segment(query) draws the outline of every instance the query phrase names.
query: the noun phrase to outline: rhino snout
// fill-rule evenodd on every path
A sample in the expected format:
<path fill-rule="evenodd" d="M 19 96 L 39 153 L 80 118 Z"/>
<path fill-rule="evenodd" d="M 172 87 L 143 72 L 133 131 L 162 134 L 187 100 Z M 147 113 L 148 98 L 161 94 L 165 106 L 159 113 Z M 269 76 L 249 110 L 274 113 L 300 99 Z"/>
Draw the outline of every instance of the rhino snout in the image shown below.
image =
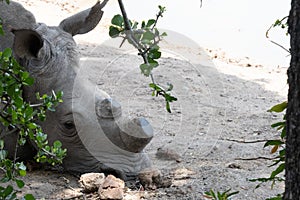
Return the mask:
<path fill-rule="evenodd" d="M 112 143 L 125 150 L 135 153 L 141 152 L 150 141 L 153 137 L 153 129 L 149 122 L 144 118 L 135 118 L 131 119 L 127 117 L 122 117 L 122 111 L 121 106 L 118 102 L 110 98 L 106 98 L 96 103 L 96 113 L 100 124 L 106 136 L 109 138 Z"/>

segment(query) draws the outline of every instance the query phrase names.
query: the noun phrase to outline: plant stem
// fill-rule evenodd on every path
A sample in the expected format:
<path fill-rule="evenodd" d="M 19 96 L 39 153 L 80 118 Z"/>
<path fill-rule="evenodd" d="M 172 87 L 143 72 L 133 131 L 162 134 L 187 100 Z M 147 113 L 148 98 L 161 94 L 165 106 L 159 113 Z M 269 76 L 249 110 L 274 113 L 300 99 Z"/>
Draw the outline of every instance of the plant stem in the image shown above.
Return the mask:
<path fill-rule="evenodd" d="M 150 49 L 144 49 L 139 43 L 134 36 L 126 11 L 122 0 L 118 0 L 119 5 L 124 21 L 125 28 L 125 32 L 127 39 L 131 41 L 135 48 L 139 51 L 139 55 L 141 55 L 143 59 L 145 64 L 149 65 L 149 60 L 148 62 L 147 54 Z M 155 84 L 155 81 L 152 72 L 150 74 L 151 81 Z"/>
<path fill-rule="evenodd" d="M 130 23 L 128 19 L 127 14 L 125 10 L 124 4 L 123 4 L 122 0 L 118 0 L 119 6 L 123 16 L 125 25 L 125 29 L 129 31 L 132 31 Z"/>

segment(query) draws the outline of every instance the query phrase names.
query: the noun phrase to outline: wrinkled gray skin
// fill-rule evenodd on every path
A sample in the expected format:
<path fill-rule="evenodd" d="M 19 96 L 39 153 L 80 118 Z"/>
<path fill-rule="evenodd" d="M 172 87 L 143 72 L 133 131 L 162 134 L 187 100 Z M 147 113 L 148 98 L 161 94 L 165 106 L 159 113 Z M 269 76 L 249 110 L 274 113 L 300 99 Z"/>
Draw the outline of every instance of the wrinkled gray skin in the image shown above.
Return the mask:
<path fill-rule="evenodd" d="M 64 160 L 63 166 L 67 170 L 81 173 L 94 171 L 113 172 L 125 179 L 132 175 L 136 174 L 144 168 L 148 168 L 151 164 L 146 154 L 143 153 L 143 149 L 150 141 L 153 136 L 152 126 L 144 118 L 130 119 L 122 116 L 120 104 L 112 99 L 102 91 L 96 89 L 82 78 L 76 79 L 76 73 L 79 68 L 79 56 L 72 36 L 89 32 L 97 25 L 103 14 L 101 10 L 105 3 L 98 3 L 90 9 L 81 12 L 62 21 L 58 27 L 49 27 L 41 23 L 36 23 L 34 16 L 18 3 L 12 2 L 8 5 L 0 1 L 0 16 L 3 20 L 3 25 L 6 36 L 0 38 L 0 51 L 7 47 L 12 48 L 16 58 L 31 74 L 36 79 L 33 87 L 24 88 L 24 98 L 33 104 L 38 103 L 34 96 L 38 91 L 41 95 L 53 91 L 64 91 L 63 102 L 56 108 L 56 112 L 47 112 L 47 121 L 40 124 L 47 135 L 50 144 L 56 140 L 60 140 L 67 149 L 67 156 Z M 10 157 L 14 154 L 17 134 L 6 135 L 4 126 L 1 132 L 1 138 L 5 140 L 5 148 L 9 150 Z M 28 141 L 25 146 L 18 150 L 17 155 L 19 159 L 30 159 L 34 155 L 35 149 L 31 141 Z"/>

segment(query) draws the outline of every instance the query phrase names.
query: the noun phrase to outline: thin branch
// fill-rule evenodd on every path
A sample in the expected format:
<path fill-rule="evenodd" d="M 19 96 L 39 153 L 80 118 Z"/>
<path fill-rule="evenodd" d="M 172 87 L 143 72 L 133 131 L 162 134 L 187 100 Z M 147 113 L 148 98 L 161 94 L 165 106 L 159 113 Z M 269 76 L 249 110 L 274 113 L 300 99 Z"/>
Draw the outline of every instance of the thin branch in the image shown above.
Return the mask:
<path fill-rule="evenodd" d="M 290 54 L 292 53 L 286 48 L 278 43 L 274 42 L 276 41 L 270 40 L 270 42 L 278 46 L 289 53 Z"/>
<path fill-rule="evenodd" d="M 121 11 L 124 19 L 125 29 L 125 30 L 132 31 L 130 23 L 128 19 L 127 14 L 125 10 L 124 4 L 123 4 L 122 0 L 118 0 L 118 1 L 120 8 Z"/>
<path fill-rule="evenodd" d="M 14 128 L 13 130 L 7 132 L 3 132 L 5 131 L 3 130 L 0 135 L 0 139 L 3 139 L 4 137 L 14 133 L 15 132 L 21 129 L 17 128 Z"/>
<path fill-rule="evenodd" d="M 17 134 L 17 138 L 16 142 L 14 155 L 13 164 L 13 169 L 11 170 L 13 170 L 12 174 L 13 172 L 13 177 L 15 177 L 16 167 L 15 168 L 17 157 L 17 153 L 19 144 L 18 143 L 20 138 L 20 134 L 18 132 Z"/>
<path fill-rule="evenodd" d="M 270 30 L 274 27 L 275 27 L 275 23 L 271 25 L 266 32 L 265 36 L 267 37 L 265 38 L 269 38 L 269 34 L 268 36 Z M 288 16 L 283 17 L 281 20 L 279 20 L 281 24 L 286 18 L 287 20 Z"/>
<path fill-rule="evenodd" d="M 162 11 L 160 10 L 158 14 L 157 13 L 155 21 L 151 29 L 153 31 L 156 26 L 158 21 L 161 16 L 162 18 Z"/>
<path fill-rule="evenodd" d="M 37 107 L 41 107 L 45 105 L 42 103 L 38 103 L 40 104 L 30 104 L 29 106 L 33 108 Z"/>
<path fill-rule="evenodd" d="M 241 140 L 229 139 L 221 139 L 223 140 L 235 142 L 240 143 L 255 143 L 266 142 L 269 140 L 260 140 L 246 141 Z"/>
<path fill-rule="evenodd" d="M 266 157 L 257 157 L 253 158 L 235 158 L 235 160 L 242 160 L 246 161 L 257 160 L 262 160 L 260 159 L 265 160 L 272 160 L 276 159 L 276 157 L 272 158 Z"/>
<path fill-rule="evenodd" d="M 122 13 L 122 14 L 124 21 L 125 29 L 125 33 L 127 38 L 139 52 L 139 55 L 141 55 L 143 59 L 145 64 L 149 65 L 149 60 L 148 62 L 147 54 L 149 50 L 141 46 L 139 42 L 138 42 L 134 36 L 126 11 L 122 0 L 118 0 L 119 6 Z M 152 83 L 156 84 L 152 73 L 151 71 L 150 75 Z"/>

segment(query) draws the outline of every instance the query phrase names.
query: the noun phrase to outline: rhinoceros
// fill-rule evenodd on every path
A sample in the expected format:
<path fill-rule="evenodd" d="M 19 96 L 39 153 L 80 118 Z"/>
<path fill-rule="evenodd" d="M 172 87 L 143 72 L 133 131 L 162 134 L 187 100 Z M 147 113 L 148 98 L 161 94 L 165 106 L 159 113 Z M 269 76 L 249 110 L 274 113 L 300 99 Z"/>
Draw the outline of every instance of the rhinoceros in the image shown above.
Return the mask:
<path fill-rule="evenodd" d="M 47 120 L 39 123 L 48 137 L 49 143 L 59 140 L 67 150 L 67 155 L 63 162 L 63 167 L 68 171 L 78 172 L 82 173 L 95 171 L 104 172 L 114 172 L 126 179 L 131 175 L 138 174 L 141 170 L 151 167 L 151 162 L 143 149 L 150 141 L 153 136 L 153 129 L 147 120 L 143 118 L 130 118 L 122 115 L 121 105 L 107 94 L 90 83 L 83 78 L 78 78 L 79 56 L 73 36 L 86 33 L 94 29 L 99 22 L 103 14 L 102 9 L 108 0 L 97 2 L 94 6 L 65 19 L 57 26 L 48 26 L 42 23 L 37 23 L 33 14 L 24 8 L 21 4 L 11 1 L 9 5 L 0 1 L 0 15 L 2 19 L 5 36 L 0 37 L 0 51 L 7 47 L 13 49 L 14 56 L 18 61 L 34 78 L 35 82 L 33 86 L 24 88 L 24 99 L 33 104 L 37 102 L 35 93 L 45 94 L 54 91 L 63 91 L 63 103 L 58 106 L 55 112 L 47 112 Z M 24 147 L 18 149 L 17 157 L 21 159 L 30 159 L 34 155 L 35 147 L 29 140 Z M 9 134 L 1 137 L 5 142 L 5 148 L 13 155 L 16 142 L 16 134 Z M 4 133 L 4 127 L 0 127 Z"/>

